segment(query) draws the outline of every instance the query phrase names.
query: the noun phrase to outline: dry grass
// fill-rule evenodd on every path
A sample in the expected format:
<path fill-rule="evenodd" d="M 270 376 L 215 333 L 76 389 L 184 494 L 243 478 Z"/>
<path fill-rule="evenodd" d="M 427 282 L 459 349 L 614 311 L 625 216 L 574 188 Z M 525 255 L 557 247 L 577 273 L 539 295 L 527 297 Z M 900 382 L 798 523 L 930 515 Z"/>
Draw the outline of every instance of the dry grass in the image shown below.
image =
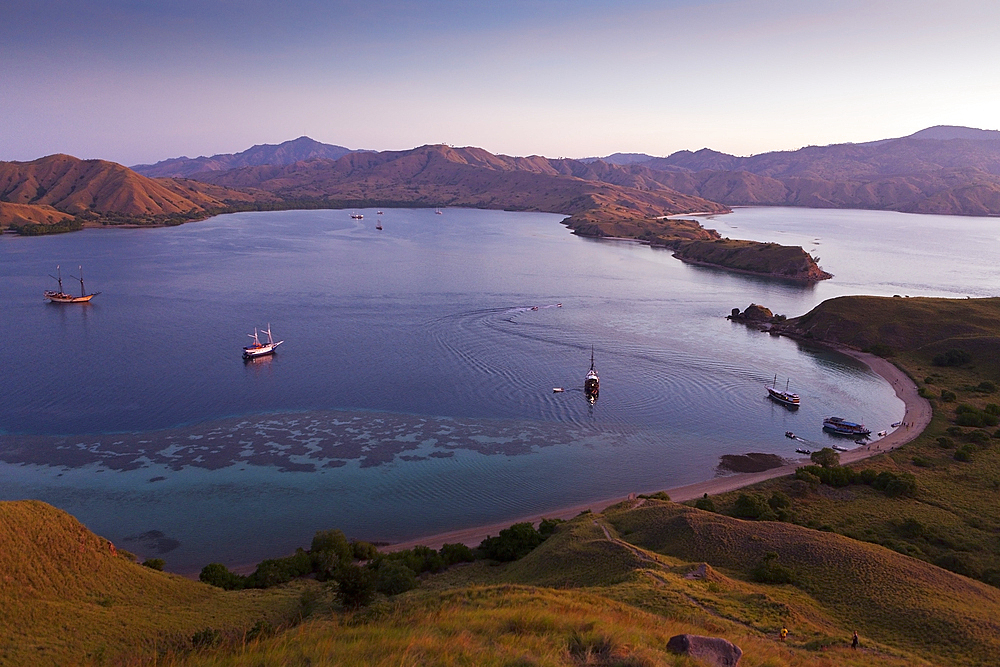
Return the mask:
<path fill-rule="evenodd" d="M 293 620 L 299 608 L 300 590 L 295 588 L 246 594 L 227 592 L 177 576 L 142 567 L 120 554 L 113 554 L 107 541 L 95 535 L 68 514 L 38 501 L 0 502 L 0 665 L 63 664 L 87 660 L 112 662 L 126 656 L 154 656 L 159 652 L 189 646 L 192 634 L 209 626 L 236 636 L 262 618 L 276 625 Z"/>

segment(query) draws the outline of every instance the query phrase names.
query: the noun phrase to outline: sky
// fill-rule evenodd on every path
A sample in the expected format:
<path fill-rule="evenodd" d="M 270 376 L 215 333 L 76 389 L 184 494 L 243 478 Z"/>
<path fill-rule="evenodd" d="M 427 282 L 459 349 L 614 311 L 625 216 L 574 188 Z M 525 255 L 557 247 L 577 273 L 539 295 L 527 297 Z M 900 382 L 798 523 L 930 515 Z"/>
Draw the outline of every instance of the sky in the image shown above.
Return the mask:
<path fill-rule="evenodd" d="M 634 151 L 658 156 L 706 147 L 738 155 L 903 136 L 941 123 L 1000 130 L 1000 3 L 993 0 L 463 0 L 0 0 L 0 160 L 30 160 L 57 152 L 133 165 L 175 157 L 237 152 L 261 143 L 278 143 L 301 136 L 354 149 L 400 150 L 433 143 L 481 147 L 498 154 L 582 157 Z"/>

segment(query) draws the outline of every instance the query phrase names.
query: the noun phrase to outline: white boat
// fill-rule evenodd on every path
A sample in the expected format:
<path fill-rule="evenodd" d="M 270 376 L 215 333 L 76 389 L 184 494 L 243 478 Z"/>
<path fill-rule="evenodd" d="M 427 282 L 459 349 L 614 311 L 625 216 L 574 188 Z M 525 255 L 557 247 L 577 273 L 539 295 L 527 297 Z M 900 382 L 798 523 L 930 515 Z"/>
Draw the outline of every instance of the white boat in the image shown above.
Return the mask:
<path fill-rule="evenodd" d="M 849 451 L 849 449 L 840 445 L 832 445 L 832 449 L 843 452 Z"/>
<path fill-rule="evenodd" d="M 896 422 L 891 424 L 891 428 L 897 428 L 901 426 L 903 422 L 902 421 L 898 421 Z"/>
<path fill-rule="evenodd" d="M 857 437 L 858 436 L 867 436 L 872 432 L 862 424 L 851 422 L 839 417 L 829 417 L 823 421 L 823 429 L 834 434 Z"/>
<path fill-rule="evenodd" d="M 800 397 L 796 394 L 788 391 L 788 385 L 791 380 L 786 380 L 786 391 L 780 391 L 776 389 L 776 374 L 771 387 L 765 386 L 769 396 L 773 400 L 791 408 L 798 408 L 800 404 Z"/>
<path fill-rule="evenodd" d="M 351 216 L 352 219 L 360 220 L 364 218 L 363 214 L 352 213 Z"/>
<path fill-rule="evenodd" d="M 798 453 L 804 454 L 808 455 L 812 453 L 811 450 L 804 448 L 797 448 L 795 451 Z"/>
<path fill-rule="evenodd" d="M 599 377 L 596 371 L 594 363 L 594 352 L 592 346 L 592 353 L 591 366 L 585 378 L 584 388 L 584 392 L 589 401 L 592 403 L 596 401 L 599 395 Z"/>
<path fill-rule="evenodd" d="M 436 209 L 434 214 L 441 215 L 443 214 L 441 210 L 440 209 Z"/>
<path fill-rule="evenodd" d="M 79 281 L 81 286 L 81 296 L 74 296 L 64 292 L 61 279 L 61 268 L 57 264 L 57 276 L 52 277 L 58 281 L 59 291 L 46 290 L 43 294 L 46 299 L 53 303 L 87 303 L 100 292 L 86 294 L 84 284 L 82 277 L 82 266 L 79 267 L 80 273 Z"/>
<path fill-rule="evenodd" d="M 553 389 L 553 393 L 561 393 L 565 391 L 564 388 L 560 387 L 556 387 L 554 388 Z"/>
<path fill-rule="evenodd" d="M 381 210 L 377 210 L 377 215 L 382 215 L 383 213 L 383 211 Z"/>
<path fill-rule="evenodd" d="M 275 349 L 285 341 L 273 341 L 269 323 L 268 328 L 260 333 L 267 333 L 267 343 L 261 343 L 259 337 L 256 327 L 253 334 L 248 334 L 253 340 L 253 344 L 243 348 L 243 359 L 251 359 L 268 355 L 274 354 Z"/>

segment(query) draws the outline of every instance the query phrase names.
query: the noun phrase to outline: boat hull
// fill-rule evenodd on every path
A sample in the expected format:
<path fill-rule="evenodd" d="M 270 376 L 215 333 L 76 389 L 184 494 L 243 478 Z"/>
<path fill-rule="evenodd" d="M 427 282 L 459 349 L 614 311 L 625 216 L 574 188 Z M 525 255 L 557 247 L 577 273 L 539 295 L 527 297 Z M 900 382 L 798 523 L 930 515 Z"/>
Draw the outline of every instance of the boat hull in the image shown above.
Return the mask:
<path fill-rule="evenodd" d="M 833 434 L 849 437 L 858 437 L 870 435 L 871 431 L 862 424 L 858 424 L 837 418 L 827 418 L 823 424 L 823 430 Z"/>
<path fill-rule="evenodd" d="M 63 293 L 53 292 L 45 292 L 44 297 L 52 303 L 88 303 L 97 293 L 79 296 L 74 296 Z"/>
<path fill-rule="evenodd" d="M 764 387 L 768 391 L 768 395 L 770 399 L 787 407 L 792 408 L 798 408 L 800 404 L 800 400 L 798 395 L 778 391 L 770 387 Z"/>
<path fill-rule="evenodd" d="M 265 345 L 258 348 L 250 348 L 248 347 L 243 349 L 243 358 L 248 359 L 260 357 L 274 354 L 276 345 Z"/>

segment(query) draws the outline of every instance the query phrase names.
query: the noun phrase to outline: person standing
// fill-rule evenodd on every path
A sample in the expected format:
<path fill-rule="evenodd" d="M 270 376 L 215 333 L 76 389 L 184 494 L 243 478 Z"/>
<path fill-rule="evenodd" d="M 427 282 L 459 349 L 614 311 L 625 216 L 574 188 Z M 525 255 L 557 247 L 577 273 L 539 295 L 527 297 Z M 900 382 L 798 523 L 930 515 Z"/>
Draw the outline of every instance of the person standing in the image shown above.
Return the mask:
<path fill-rule="evenodd" d="M 859 645 L 859 638 L 856 629 L 853 633 L 852 643 L 851 645 L 852 649 L 857 649 Z"/>
<path fill-rule="evenodd" d="M 784 642 L 786 639 L 788 632 L 787 628 L 786 627 L 782 627 L 779 634 L 780 634 L 780 641 Z"/>

